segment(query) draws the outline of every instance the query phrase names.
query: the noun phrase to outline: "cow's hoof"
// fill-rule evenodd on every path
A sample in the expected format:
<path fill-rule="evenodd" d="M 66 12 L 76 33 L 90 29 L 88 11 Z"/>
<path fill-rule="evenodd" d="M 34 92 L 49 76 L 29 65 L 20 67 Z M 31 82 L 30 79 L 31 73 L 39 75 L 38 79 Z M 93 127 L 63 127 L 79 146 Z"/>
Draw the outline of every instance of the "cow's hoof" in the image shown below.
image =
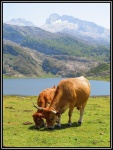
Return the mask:
<path fill-rule="evenodd" d="M 72 123 L 68 123 L 68 126 L 72 126 Z"/>
<path fill-rule="evenodd" d="M 78 124 L 81 125 L 83 123 L 80 121 L 78 121 Z"/>
<path fill-rule="evenodd" d="M 60 128 L 61 126 L 61 124 L 55 124 L 57 125 L 55 126 Z"/>

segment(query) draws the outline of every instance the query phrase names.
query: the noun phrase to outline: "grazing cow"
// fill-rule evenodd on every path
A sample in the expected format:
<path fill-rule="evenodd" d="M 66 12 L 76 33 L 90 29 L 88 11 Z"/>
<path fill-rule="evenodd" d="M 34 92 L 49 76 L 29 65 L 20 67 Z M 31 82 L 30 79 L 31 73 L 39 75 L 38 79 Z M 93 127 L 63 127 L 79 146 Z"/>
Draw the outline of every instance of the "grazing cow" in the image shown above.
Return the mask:
<path fill-rule="evenodd" d="M 37 105 L 40 107 L 44 107 L 45 108 L 49 106 L 54 96 L 56 88 L 54 85 L 52 88 L 48 88 L 42 91 L 39 95 L 37 101 Z M 44 121 L 42 113 L 44 111 L 40 110 L 36 110 L 38 111 L 33 114 L 33 119 L 35 123 L 36 128 L 39 128 L 43 126 L 44 125 Z M 34 105 L 36 108 L 38 107 Z"/>
<path fill-rule="evenodd" d="M 68 116 L 69 116 L 68 124 L 71 125 L 71 118 L 74 107 L 77 107 L 78 110 L 80 110 L 80 117 L 78 121 L 78 123 L 82 123 L 82 119 L 85 107 L 90 94 L 90 84 L 88 80 L 85 77 L 81 76 L 82 77 L 74 78 L 70 78 L 61 80 L 56 89 L 54 97 L 50 105 L 46 108 L 39 107 L 37 108 L 44 111 L 43 113 L 45 120 L 46 118 L 47 127 L 50 128 L 54 128 L 54 124 L 56 123 L 57 117 L 58 115 L 59 119 L 59 126 L 61 126 L 60 121 L 60 117 L 62 113 L 63 113 L 69 108 Z"/>

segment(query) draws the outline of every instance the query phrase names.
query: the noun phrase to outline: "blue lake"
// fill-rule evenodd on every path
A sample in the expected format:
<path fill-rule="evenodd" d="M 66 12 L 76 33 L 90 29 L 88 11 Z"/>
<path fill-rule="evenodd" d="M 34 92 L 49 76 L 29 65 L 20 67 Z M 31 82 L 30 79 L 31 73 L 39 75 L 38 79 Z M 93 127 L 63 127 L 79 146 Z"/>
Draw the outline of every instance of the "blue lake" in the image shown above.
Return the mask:
<path fill-rule="evenodd" d="M 60 81 L 61 80 L 65 78 L 40 78 L 42 79 L 34 78 L 28 78 L 22 79 L 18 78 L 20 79 L 3 79 L 3 95 L 16 95 L 31 96 L 29 95 L 34 96 L 38 96 L 40 92 L 46 88 L 50 88 L 54 86 L 55 85 L 57 86 Z M 89 80 L 89 81 L 91 85 L 91 92 L 90 96 L 101 96 L 110 95 L 110 82 L 100 81 L 93 80 Z"/>

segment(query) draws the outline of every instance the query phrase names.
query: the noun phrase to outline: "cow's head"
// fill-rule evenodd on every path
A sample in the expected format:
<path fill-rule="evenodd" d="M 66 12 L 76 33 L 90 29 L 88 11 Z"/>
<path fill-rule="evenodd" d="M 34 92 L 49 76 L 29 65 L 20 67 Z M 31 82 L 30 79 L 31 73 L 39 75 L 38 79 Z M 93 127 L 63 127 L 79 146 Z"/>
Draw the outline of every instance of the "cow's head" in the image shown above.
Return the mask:
<path fill-rule="evenodd" d="M 36 128 L 40 128 L 40 127 L 44 126 L 44 122 L 43 113 L 42 115 L 43 110 L 42 109 L 38 109 L 38 106 L 37 106 L 33 104 L 34 106 L 35 107 L 39 110 L 32 115 L 33 117 L 33 119 L 35 123 Z"/>
<path fill-rule="evenodd" d="M 36 111 L 33 115 L 33 119 L 35 123 L 35 127 L 39 129 L 40 128 L 43 126 L 44 126 L 44 121 L 42 113 L 41 113 L 37 111 L 37 113 Z"/>
<path fill-rule="evenodd" d="M 46 127 L 50 129 L 51 127 L 51 129 L 55 127 L 54 126 L 58 119 L 58 115 L 57 111 L 52 109 L 52 108 L 47 107 L 47 108 L 38 107 L 34 105 L 36 107 L 37 107 L 38 110 L 43 110 L 43 116 L 46 120 Z"/>
<path fill-rule="evenodd" d="M 50 129 L 53 129 L 55 124 L 56 123 L 58 119 L 57 112 L 52 110 L 46 109 L 44 111 L 44 117 L 46 120 L 46 127 Z"/>

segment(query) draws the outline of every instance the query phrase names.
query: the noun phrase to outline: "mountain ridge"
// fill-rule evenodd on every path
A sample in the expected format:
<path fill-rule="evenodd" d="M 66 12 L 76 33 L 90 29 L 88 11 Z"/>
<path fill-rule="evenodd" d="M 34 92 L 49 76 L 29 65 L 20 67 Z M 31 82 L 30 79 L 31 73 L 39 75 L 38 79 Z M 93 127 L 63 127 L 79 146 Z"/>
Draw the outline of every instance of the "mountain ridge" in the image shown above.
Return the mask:
<path fill-rule="evenodd" d="M 54 33 L 59 32 L 69 34 L 76 37 L 81 39 L 81 40 L 85 39 L 86 42 L 93 41 L 95 44 L 95 42 L 106 43 L 110 44 L 110 30 L 105 28 L 101 26 L 96 24 L 96 23 L 84 20 L 79 19 L 72 16 L 67 15 L 63 15 L 61 16 L 56 13 L 52 13 L 54 14 L 50 14 L 49 18 L 47 18 L 44 25 L 39 27 L 35 25 L 30 21 L 21 18 L 15 19 L 13 19 L 9 21 L 3 23 L 5 23 L 11 25 L 26 26 L 33 27 L 37 27 L 46 31 L 48 31 Z M 89 39 L 92 38 L 92 40 Z"/>
<path fill-rule="evenodd" d="M 78 37 L 76 36 L 80 36 L 82 39 L 82 36 L 86 35 L 85 36 L 94 38 L 95 40 L 97 37 L 99 41 L 99 38 L 104 39 L 102 40 L 110 41 L 110 30 L 98 25 L 95 23 L 88 21 L 81 20 L 77 18 L 75 18 L 71 16 L 66 15 L 60 16 L 57 14 L 51 14 L 46 20 L 46 21 L 45 25 L 41 26 L 42 29 L 55 33 L 55 32 L 59 32 L 68 33 L 72 35 Z"/>
<path fill-rule="evenodd" d="M 43 76 L 49 74 L 56 76 L 65 77 L 72 77 L 81 75 L 92 76 L 97 76 L 102 75 L 109 76 L 110 49 L 110 40 L 109 42 L 105 40 L 101 39 L 97 40 L 93 38 L 89 37 L 85 35 L 79 36 L 75 36 L 73 32 L 70 34 L 70 30 L 65 32 L 57 32 L 53 33 L 42 29 L 43 28 L 32 26 L 21 26 L 3 23 L 3 58 L 4 56 L 3 63 L 3 74 L 11 76 L 30 76 L 34 77 L 39 76 Z M 106 66 L 107 70 L 101 71 L 102 65 Z M 96 66 L 97 68 L 98 72 L 96 72 Z"/>

